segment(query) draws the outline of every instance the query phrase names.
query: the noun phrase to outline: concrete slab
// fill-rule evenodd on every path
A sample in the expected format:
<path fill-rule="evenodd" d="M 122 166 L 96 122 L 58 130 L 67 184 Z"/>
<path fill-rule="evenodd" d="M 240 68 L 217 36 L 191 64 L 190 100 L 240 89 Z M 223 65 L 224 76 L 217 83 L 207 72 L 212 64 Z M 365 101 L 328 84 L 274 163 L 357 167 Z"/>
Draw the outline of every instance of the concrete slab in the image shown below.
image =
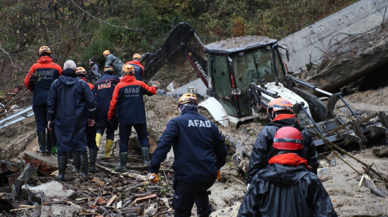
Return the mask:
<path fill-rule="evenodd" d="M 73 206 L 61 205 L 52 205 L 50 206 L 42 206 L 41 215 L 41 217 L 69 217 L 78 216 L 79 211 L 80 211 L 77 207 Z"/>
<path fill-rule="evenodd" d="M 173 89 L 175 90 L 168 93 L 166 94 L 169 96 L 174 96 L 174 94 L 183 94 L 188 92 L 187 89 L 188 87 L 193 86 L 196 88 L 197 92 L 197 94 L 199 94 L 204 97 L 207 96 L 206 92 L 207 88 L 204 84 L 200 78 L 199 78 L 182 86 L 176 89 Z"/>
<path fill-rule="evenodd" d="M 52 198 L 57 198 L 63 200 L 65 200 L 75 195 L 75 191 L 71 190 L 72 189 L 66 190 L 62 184 L 56 181 L 52 181 L 48 183 L 47 183 L 37 186 L 30 186 L 27 184 L 22 186 L 22 191 L 23 189 L 27 189 L 30 191 L 35 194 L 41 192 L 45 193 L 44 194 L 44 200 L 47 201 L 51 201 Z"/>
<path fill-rule="evenodd" d="M 26 162 L 27 163 L 31 162 L 35 168 L 37 168 L 39 172 L 45 175 L 49 175 L 53 172 L 58 169 L 58 167 L 57 158 L 54 156 L 53 155 L 49 156 L 41 156 L 37 153 L 28 151 L 24 153 L 24 158 Z"/>

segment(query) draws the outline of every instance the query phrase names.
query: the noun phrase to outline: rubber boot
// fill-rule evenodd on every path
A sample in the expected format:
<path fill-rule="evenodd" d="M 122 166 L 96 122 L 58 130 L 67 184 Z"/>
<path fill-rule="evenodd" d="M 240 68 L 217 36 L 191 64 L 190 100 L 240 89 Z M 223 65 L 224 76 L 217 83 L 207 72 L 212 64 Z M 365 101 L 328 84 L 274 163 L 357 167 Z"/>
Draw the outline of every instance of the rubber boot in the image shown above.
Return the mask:
<path fill-rule="evenodd" d="M 97 149 L 89 149 L 89 160 L 90 168 L 90 172 L 95 172 L 96 170 L 95 171 L 95 166 L 97 154 Z"/>
<path fill-rule="evenodd" d="M 48 130 L 47 135 L 47 144 L 46 144 L 47 146 L 45 151 L 45 155 L 48 156 L 52 155 L 51 154 L 52 148 L 54 147 L 55 139 L 55 132 L 53 131 Z"/>
<path fill-rule="evenodd" d="M 147 167 L 150 165 L 149 152 L 149 148 L 145 147 L 143 147 L 141 151 L 142 152 L 143 160 L 143 164 L 146 168 Z"/>
<path fill-rule="evenodd" d="M 81 170 L 81 175 L 82 179 L 87 180 L 89 179 L 88 170 L 88 159 L 87 154 L 80 154 Z"/>
<path fill-rule="evenodd" d="M 65 179 L 65 175 L 67 164 L 68 159 L 67 155 L 62 155 L 64 156 L 59 156 L 57 157 L 58 161 L 58 166 L 59 174 L 55 177 L 59 180 L 60 180 L 64 181 Z"/>
<path fill-rule="evenodd" d="M 37 151 L 41 156 L 45 156 L 46 142 L 46 135 L 45 131 L 40 131 L 42 132 L 37 132 L 39 146 L 39 150 Z"/>
<path fill-rule="evenodd" d="M 120 165 L 119 167 L 115 167 L 115 171 L 120 172 L 127 172 L 126 164 L 127 164 L 128 157 L 128 153 L 126 152 L 122 153 L 120 153 Z"/>
<path fill-rule="evenodd" d="M 105 150 L 105 155 L 103 156 L 107 157 L 110 157 L 110 152 L 113 146 L 113 140 L 107 139 L 106 141 Z"/>
<path fill-rule="evenodd" d="M 78 152 L 73 152 L 73 160 L 74 168 L 75 170 L 73 171 L 79 172 L 80 170 L 81 161 L 80 160 L 80 153 Z"/>
<path fill-rule="evenodd" d="M 96 146 L 99 148 L 102 135 L 100 133 L 96 133 L 96 139 L 95 137 L 96 142 Z"/>

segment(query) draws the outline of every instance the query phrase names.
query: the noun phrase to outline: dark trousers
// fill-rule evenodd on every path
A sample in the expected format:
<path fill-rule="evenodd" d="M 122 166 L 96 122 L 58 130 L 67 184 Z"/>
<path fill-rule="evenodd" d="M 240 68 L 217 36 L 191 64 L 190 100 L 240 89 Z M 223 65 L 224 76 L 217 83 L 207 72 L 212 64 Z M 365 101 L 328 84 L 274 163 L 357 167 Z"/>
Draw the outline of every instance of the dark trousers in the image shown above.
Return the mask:
<path fill-rule="evenodd" d="M 118 123 L 117 117 L 116 120 L 112 120 L 112 124 L 108 122 L 107 116 L 101 116 L 100 118 L 100 122 L 97 128 L 97 133 L 103 135 L 106 128 L 107 132 L 106 140 L 107 139 L 114 140 L 114 131 L 117 129 Z"/>
<path fill-rule="evenodd" d="M 69 155 L 70 154 L 72 157 L 72 154 L 69 153 L 75 153 L 84 154 L 86 155 L 87 153 L 86 148 L 84 151 L 72 152 L 67 153 L 66 151 L 58 151 L 57 154 L 59 156 Z"/>
<path fill-rule="evenodd" d="M 128 152 L 128 148 L 129 138 L 131 134 L 132 125 L 135 128 L 140 144 L 142 148 L 145 147 L 149 148 L 149 143 L 148 139 L 147 126 L 146 124 L 124 125 L 121 125 L 121 123 L 119 127 L 120 147 L 120 153 L 127 152 Z"/>
<path fill-rule="evenodd" d="M 97 149 L 96 140 L 95 140 L 97 128 L 95 124 L 94 126 L 90 127 L 86 127 L 87 141 L 87 145 L 89 149 Z"/>
<path fill-rule="evenodd" d="M 202 183 L 198 183 L 194 184 L 177 181 L 175 181 L 174 186 L 174 190 L 175 190 L 173 198 L 173 205 L 175 210 L 174 217 L 187 217 L 191 216 L 191 212 L 194 202 L 197 207 L 197 216 L 202 216 L 208 217 L 212 211 L 209 202 L 208 194 L 207 190 L 214 184 L 214 181 L 210 182 Z"/>
<path fill-rule="evenodd" d="M 41 132 L 46 130 L 47 126 L 47 122 L 48 123 L 46 119 L 47 111 L 47 104 L 42 104 L 44 105 L 33 105 L 33 109 L 35 117 L 37 128 L 37 132 Z"/>

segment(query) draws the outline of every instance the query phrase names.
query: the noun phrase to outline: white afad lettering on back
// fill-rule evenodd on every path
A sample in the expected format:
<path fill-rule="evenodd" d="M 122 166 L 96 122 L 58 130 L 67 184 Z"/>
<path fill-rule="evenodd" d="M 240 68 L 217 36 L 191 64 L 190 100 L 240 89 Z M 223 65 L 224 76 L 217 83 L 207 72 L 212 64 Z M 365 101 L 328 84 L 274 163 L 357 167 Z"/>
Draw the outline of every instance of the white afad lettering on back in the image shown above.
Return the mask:
<path fill-rule="evenodd" d="M 201 127 L 210 128 L 211 126 L 211 124 L 209 120 L 205 121 L 205 122 L 201 120 L 189 120 L 188 123 L 188 127 Z"/>

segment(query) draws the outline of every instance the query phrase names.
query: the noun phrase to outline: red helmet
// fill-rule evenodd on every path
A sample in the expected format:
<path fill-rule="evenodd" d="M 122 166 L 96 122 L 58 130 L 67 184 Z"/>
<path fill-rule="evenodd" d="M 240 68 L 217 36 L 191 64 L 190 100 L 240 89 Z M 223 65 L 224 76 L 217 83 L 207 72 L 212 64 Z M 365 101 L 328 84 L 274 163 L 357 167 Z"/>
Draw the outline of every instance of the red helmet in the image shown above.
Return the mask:
<path fill-rule="evenodd" d="M 282 127 L 276 131 L 275 135 L 273 139 L 273 146 L 275 149 L 282 150 L 298 150 L 303 149 L 304 145 L 303 144 L 303 137 L 300 131 L 294 127 L 286 126 L 287 127 Z"/>

